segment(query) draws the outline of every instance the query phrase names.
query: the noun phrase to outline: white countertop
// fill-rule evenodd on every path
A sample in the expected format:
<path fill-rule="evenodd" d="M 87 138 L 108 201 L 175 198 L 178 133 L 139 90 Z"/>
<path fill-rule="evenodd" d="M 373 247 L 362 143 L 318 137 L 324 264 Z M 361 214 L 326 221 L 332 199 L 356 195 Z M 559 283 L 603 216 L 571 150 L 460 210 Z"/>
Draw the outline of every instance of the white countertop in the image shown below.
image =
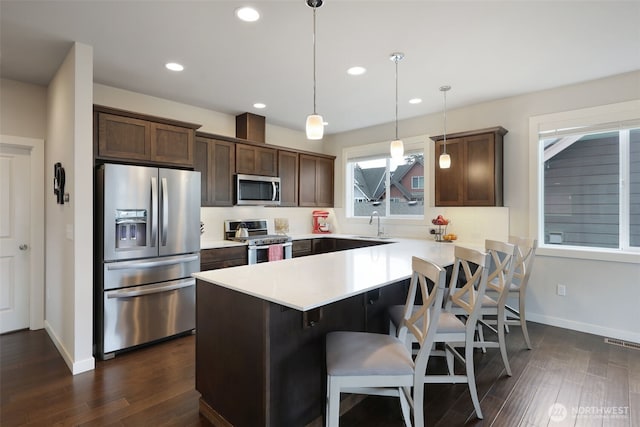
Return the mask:
<path fill-rule="evenodd" d="M 386 239 L 392 243 L 272 262 L 207 271 L 193 274 L 198 279 L 295 309 L 302 311 L 306 311 L 374 289 L 409 278 L 411 274 L 411 257 L 416 256 L 428 259 L 443 266 L 454 264 L 454 244 L 423 240 L 403 239 Z M 305 238 L 323 237 L 354 238 L 354 236 L 330 235 L 311 235 Z"/>

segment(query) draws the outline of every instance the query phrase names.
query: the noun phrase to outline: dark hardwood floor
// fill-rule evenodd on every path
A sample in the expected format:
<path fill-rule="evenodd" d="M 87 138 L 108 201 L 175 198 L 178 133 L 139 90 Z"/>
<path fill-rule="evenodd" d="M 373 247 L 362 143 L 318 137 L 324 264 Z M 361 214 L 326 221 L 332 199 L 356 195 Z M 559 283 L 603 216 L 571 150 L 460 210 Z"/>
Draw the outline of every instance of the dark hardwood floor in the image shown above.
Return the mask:
<path fill-rule="evenodd" d="M 640 351 L 605 344 L 602 337 L 531 323 L 530 330 L 534 350 L 525 350 L 519 328 L 514 327 L 507 338 L 513 377 L 506 377 L 497 348 L 475 353 L 476 376 L 484 420 L 476 420 L 466 384 L 450 385 L 427 384 L 426 389 L 426 426 L 640 426 Z M 194 336 L 188 336 L 120 355 L 111 361 L 98 362 L 94 371 L 72 376 L 44 330 L 17 332 L 0 336 L 0 426 L 5 426 L 208 426 L 208 422 L 198 414 L 198 394 L 194 389 Z M 397 399 L 368 397 L 341 417 L 342 427 L 394 427 L 403 425 Z M 436 360 L 429 368 L 440 369 L 442 364 Z M 549 408 L 555 404 L 556 411 L 550 415 Z"/>

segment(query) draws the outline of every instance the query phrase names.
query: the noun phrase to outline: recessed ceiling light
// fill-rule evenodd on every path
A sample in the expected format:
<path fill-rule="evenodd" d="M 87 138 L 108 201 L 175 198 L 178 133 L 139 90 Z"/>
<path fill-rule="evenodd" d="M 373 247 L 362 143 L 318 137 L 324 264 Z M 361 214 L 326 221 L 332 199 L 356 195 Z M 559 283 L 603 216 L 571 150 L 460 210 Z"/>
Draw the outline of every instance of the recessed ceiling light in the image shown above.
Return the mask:
<path fill-rule="evenodd" d="M 253 22 L 257 21 L 260 17 L 259 12 L 255 9 L 251 7 L 243 7 L 236 9 L 235 13 L 238 18 L 243 21 L 248 22 Z"/>
<path fill-rule="evenodd" d="M 412 104 L 418 104 L 422 102 L 422 99 L 418 98 L 413 98 L 409 100 L 409 103 Z"/>
<path fill-rule="evenodd" d="M 262 109 L 266 108 L 266 104 L 262 103 L 255 103 L 254 102 L 253 107 L 258 109 Z"/>
<path fill-rule="evenodd" d="M 166 63 L 165 66 L 166 68 L 172 71 L 182 71 L 184 68 L 181 64 L 173 62 L 168 62 L 170 63 Z"/>
<path fill-rule="evenodd" d="M 359 66 L 356 66 L 349 68 L 347 71 L 348 74 L 353 75 L 355 76 L 364 74 L 366 71 L 367 70 L 363 67 Z"/>

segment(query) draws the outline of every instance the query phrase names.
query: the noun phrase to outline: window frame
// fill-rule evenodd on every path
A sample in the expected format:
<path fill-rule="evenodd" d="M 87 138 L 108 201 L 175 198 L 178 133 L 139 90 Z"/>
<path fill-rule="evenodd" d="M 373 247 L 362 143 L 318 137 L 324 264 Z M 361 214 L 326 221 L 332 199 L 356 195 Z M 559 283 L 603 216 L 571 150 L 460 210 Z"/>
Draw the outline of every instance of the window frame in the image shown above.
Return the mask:
<path fill-rule="evenodd" d="M 424 174 L 421 176 L 412 176 L 411 178 L 412 182 L 411 187 L 412 190 L 420 190 L 420 189 L 424 190 Z M 421 186 L 415 186 L 414 184 L 414 180 L 416 179 L 421 180 Z"/>
<path fill-rule="evenodd" d="M 344 175 L 344 212 L 346 221 L 360 222 L 364 220 L 368 221 L 368 217 L 353 215 L 353 177 L 351 168 L 348 167 L 350 162 L 357 160 L 374 159 L 383 157 L 390 158 L 389 147 L 390 141 L 376 143 L 352 146 L 344 148 L 342 154 L 342 168 Z M 424 177 L 430 175 L 433 181 L 432 153 L 428 149 L 429 137 L 425 135 L 403 138 L 405 152 L 405 156 L 413 153 L 422 152 L 424 161 Z M 418 223 L 425 223 L 425 212 L 431 204 L 433 188 L 424 188 L 424 209 L 421 215 L 393 215 L 387 216 L 385 211 L 383 217 L 387 223 L 414 221 Z M 389 180 L 388 174 L 385 180 Z"/>
<path fill-rule="evenodd" d="M 625 102 L 563 112 L 530 117 L 529 122 L 529 165 L 530 169 L 529 194 L 530 211 L 529 226 L 530 234 L 538 239 L 538 249 L 537 254 L 560 257 L 636 263 L 640 263 L 640 248 L 628 248 L 628 237 L 625 238 L 627 245 L 624 249 L 616 248 L 602 248 L 575 246 L 561 246 L 544 243 L 544 172 L 544 156 L 542 144 L 539 143 L 541 132 L 584 127 L 589 131 L 603 124 L 620 123 L 620 125 L 640 123 L 640 100 Z M 623 158 L 628 160 L 628 156 L 623 152 L 621 143 L 621 161 L 620 166 L 621 180 L 628 171 Z M 628 212 L 628 206 L 621 202 L 620 209 L 620 215 L 625 215 L 623 208 Z M 630 192 L 627 185 L 621 188 L 621 192 Z M 620 246 L 622 247 L 624 235 L 620 235 Z M 628 233 L 628 229 L 621 229 L 621 233 Z"/>

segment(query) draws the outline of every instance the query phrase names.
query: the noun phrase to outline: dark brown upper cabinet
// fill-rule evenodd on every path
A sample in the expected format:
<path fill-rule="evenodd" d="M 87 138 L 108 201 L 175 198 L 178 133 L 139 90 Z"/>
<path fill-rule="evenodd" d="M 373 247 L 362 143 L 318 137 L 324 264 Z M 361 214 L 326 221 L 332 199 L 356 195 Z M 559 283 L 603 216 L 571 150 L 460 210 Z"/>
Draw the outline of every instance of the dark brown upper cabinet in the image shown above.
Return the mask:
<path fill-rule="evenodd" d="M 298 206 L 298 177 L 299 171 L 298 160 L 299 154 L 295 152 L 283 150 L 278 150 L 278 175 L 281 180 L 280 192 L 281 194 L 281 206 Z"/>
<path fill-rule="evenodd" d="M 447 135 L 446 151 L 451 155 L 451 167 L 447 169 L 441 169 L 438 163 L 439 157 L 444 148 L 443 135 L 432 137 L 435 142 L 435 206 L 503 206 L 503 137 L 508 131 L 500 126 L 481 130 L 455 133 Z"/>
<path fill-rule="evenodd" d="M 305 154 L 299 154 L 299 196 L 298 205 L 304 207 L 332 207 L 334 204 L 334 159 L 330 158 Z"/>
<path fill-rule="evenodd" d="M 278 176 L 277 163 L 277 150 L 273 148 L 269 148 L 252 145 L 236 143 L 236 173 L 241 174 L 246 174 L 268 176 Z"/>
<path fill-rule="evenodd" d="M 201 172 L 201 206 L 232 206 L 234 202 L 234 187 L 235 159 L 235 144 L 232 142 L 221 140 L 198 133 L 196 137 L 195 147 L 196 155 L 194 165 L 194 169 Z"/>
<path fill-rule="evenodd" d="M 200 125 L 159 118 L 100 106 L 94 106 L 95 120 L 97 124 L 97 140 L 95 152 L 96 158 L 144 164 L 152 164 L 192 168 L 194 161 L 194 149 L 195 131 Z"/>

